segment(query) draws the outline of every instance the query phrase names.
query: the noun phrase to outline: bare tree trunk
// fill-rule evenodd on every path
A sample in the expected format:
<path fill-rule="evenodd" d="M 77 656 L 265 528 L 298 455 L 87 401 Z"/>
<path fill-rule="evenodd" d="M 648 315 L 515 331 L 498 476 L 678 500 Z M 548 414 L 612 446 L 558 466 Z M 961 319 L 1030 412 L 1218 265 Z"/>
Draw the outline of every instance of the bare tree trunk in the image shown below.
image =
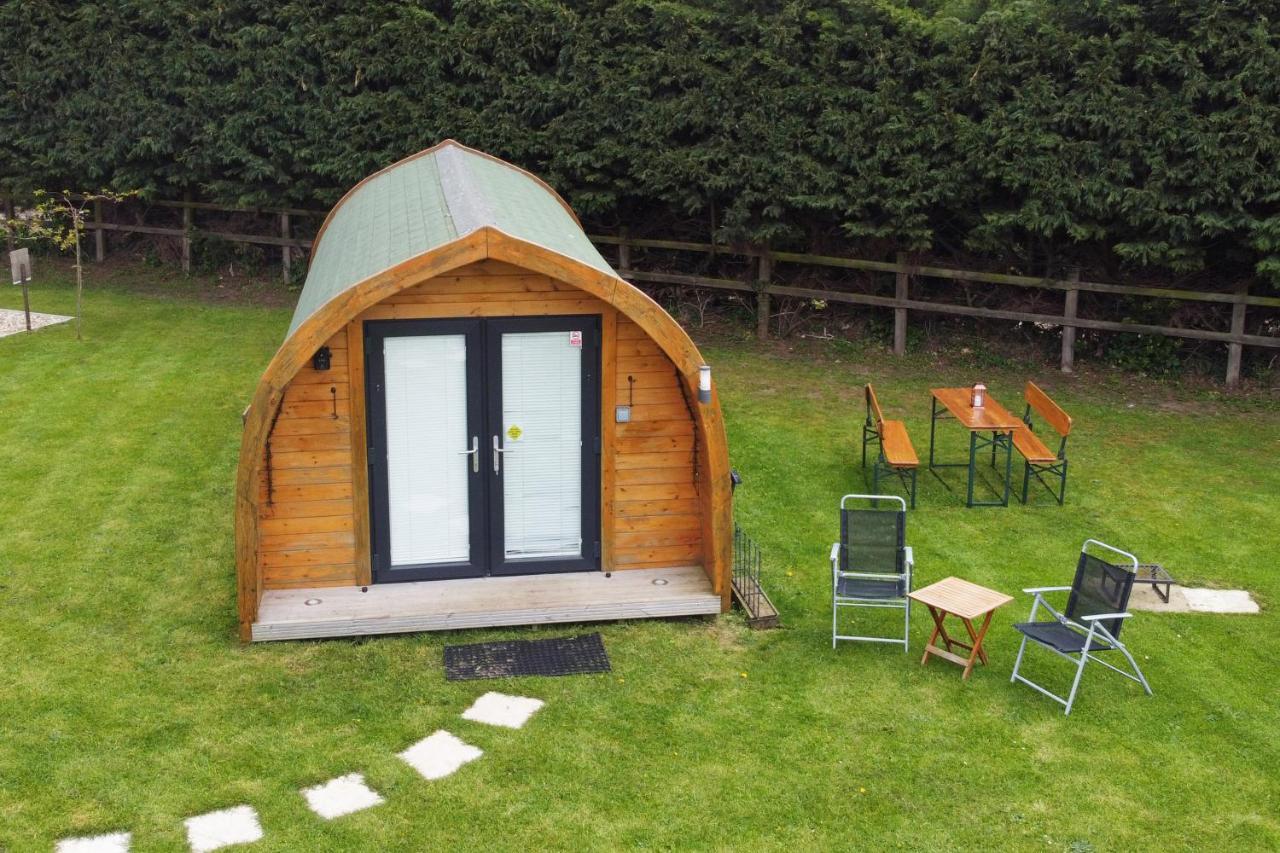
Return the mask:
<path fill-rule="evenodd" d="M 81 232 L 79 218 L 74 218 L 73 222 L 75 245 L 76 296 L 76 328 L 77 340 L 82 340 L 81 322 L 82 306 L 82 281 Z"/>

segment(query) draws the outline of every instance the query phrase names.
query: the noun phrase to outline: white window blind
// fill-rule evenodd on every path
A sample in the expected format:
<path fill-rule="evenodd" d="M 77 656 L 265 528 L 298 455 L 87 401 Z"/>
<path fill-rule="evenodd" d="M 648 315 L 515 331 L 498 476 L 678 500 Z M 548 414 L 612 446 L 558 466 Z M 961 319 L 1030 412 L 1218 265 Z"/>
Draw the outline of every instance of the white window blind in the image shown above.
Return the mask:
<path fill-rule="evenodd" d="M 387 455 L 391 566 L 398 566 L 467 561 L 470 557 L 469 490 L 470 457 L 458 453 L 469 448 L 471 437 L 467 431 L 467 407 L 466 338 L 460 334 L 413 337 L 387 337 L 384 342 Z"/>
<path fill-rule="evenodd" d="M 507 450 L 504 456 L 504 538 L 506 559 L 529 559 L 582 555 L 581 452 L 582 345 L 573 345 L 569 331 L 503 334 L 502 342 L 502 439 Z"/>

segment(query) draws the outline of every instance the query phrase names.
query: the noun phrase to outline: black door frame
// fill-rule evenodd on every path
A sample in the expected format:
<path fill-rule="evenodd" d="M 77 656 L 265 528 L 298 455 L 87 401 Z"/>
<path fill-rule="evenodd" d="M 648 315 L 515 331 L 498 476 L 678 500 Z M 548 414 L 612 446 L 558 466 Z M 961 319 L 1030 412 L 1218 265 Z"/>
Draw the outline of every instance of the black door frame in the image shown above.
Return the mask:
<path fill-rule="evenodd" d="M 485 330 L 486 368 L 496 374 L 486 377 L 486 411 L 491 453 L 494 437 L 505 445 L 506 436 L 501 434 L 503 405 L 500 369 L 502 335 L 509 333 L 582 331 L 581 412 L 581 506 L 582 554 L 576 558 L 523 559 L 510 561 L 505 558 L 504 525 L 504 497 L 505 457 L 500 465 L 489 465 L 493 484 L 490 489 L 489 570 L 490 575 L 515 575 L 594 570 L 599 568 L 601 393 L 601 319 L 599 315 L 569 315 L 513 318 L 494 318 L 487 321 Z"/>
<path fill-rule="evenodd" d="M 560 315 L 531 317 L 465 318 L 365 321 L 364 326 L 371 564 L 373 583 L 596 570 L 600 566 L 601 322 L 600 315 Z M 435 335 L 463 334 L 467 343 L 467 437 L 478 436 L 480 445 L 475 459 L 480 471 L 469 470 L 470 558 L 464 562 L 391 568 L 387 457 L 384 342 L 387 337 Z M 493 435 L 502 442 L 501 339 L 504 332 L 583 331 L 582 386 L 582 556 L 574 558 L 506 560 L 503 533 L 503 465 L 494 466 Z"/>
<path fill-rule="evenodd" d="M 474 463 L 468 472 L 468 500 L 470 535 L 470 555 L 466 562 L 420 564 L 415 566 L 391 567 L 390 530 L 387 457 L 384 340 L 389 337 L 444 335 L 465 335 L 467 352 L 467 440 L 474 436 L 481 442 L 477 457 L 484 455 L 483 359 L 479 357 L 483 351 L 482 325 L 479 319 L 412 320 L 368 321 L 364 327 L 367 413 L 366 432 L 369 469 L 369 499 L 372 581 L 376 583 L 483 576 L 487 562 L 487 549 L 485 525 L 486 490 L 488 486 L 483 459 L 479 459 L 479 472 Z"/>

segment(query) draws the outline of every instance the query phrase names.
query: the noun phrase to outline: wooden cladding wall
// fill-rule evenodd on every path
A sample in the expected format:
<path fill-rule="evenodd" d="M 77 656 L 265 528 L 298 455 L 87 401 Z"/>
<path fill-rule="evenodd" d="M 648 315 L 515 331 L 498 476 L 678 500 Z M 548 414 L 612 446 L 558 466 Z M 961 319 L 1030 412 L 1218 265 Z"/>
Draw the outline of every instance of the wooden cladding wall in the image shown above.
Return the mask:
<path fill-rule="evenodd" d="M 674 365 L 639 326 L 622 316 L 616 322 L 614 386 L 615 405 L 631 405 L 631 422 L 616 425 L 612 411 L 605 412 L 605 425 L 615 429 L 615 481 L 612 492 L 614 502 L 612 517 L 614 545 L 613 567 L 620 569 L 702 564 L 702 518 L 695 477 L 699 458 L 693 418 Z"/>
<path fill-rule="evenodd" d="M 308 363 L 289 384 L 268 440 L 259 485 L 259 557 L 265 589 L 354 585 L 358 581 L 354 527 L 355 509 L 352 470 L 352 411 L 349 374 L 350 356 L 346 332 L 330 338 L 331 366 L 327 371 L 315 371 Z"/>
<path fill-rule="evenodd" d="M 612 570 L 703 564 L 703 525 L 696 481 L 698 454 L 693 417 L 673 363 L 639 326 L 622 316 L 610 305 L 566 283 L 502 262 L 482 261 L 400 291 L 352 320 L 347 329 L 329 341 L 333 366 L 323 373 L 306 366 L 289 385 L 271 434 L 260 484 L 260 561 L 265 589 L 368 584 L 368 495 L 365 464 L 362 333 L 364 320 L 462 317 L 598 314 L 603 318 L 602 481 L 603 568 Z M 616 424 L 613 405 L 631 405 L 631 423 Z"/>

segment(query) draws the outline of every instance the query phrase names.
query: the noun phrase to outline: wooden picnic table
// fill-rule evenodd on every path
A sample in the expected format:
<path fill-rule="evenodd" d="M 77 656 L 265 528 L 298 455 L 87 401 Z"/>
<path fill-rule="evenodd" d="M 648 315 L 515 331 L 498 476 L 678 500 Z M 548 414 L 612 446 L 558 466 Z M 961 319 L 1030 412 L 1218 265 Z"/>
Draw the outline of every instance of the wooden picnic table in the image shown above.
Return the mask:
<path fill-rule="evenodd" d="M 1008 506 L 1012 466 L 1013 433 L 1026 427 L 1023 421 L 1012 414 L 987 392 L 983 407 L 970 406 L 972 388 L 932 388 L 931 393 L 932 401 L 929 457 L 928 468 L 968 467 L 967 495 L 966 506 Z M 935 434 L 937 421 L 950 416 L 970 432 L 969 458 L 967 463 L 940 463 L 935 461 Z M 981 448 L 991 447 L 993 469 L 996 464 L 997 451 L 1004 449 L 1005 457 L 1002 499 L 995 501 L 974 501 L 977 453 Z M 983 433 L 991 433 L 989 440 Z"/>
<path fill-rule="evenodd" d="M 926 606 L 936 624 L 927 644 L 921 662 L 925 665 L 931 656 L 940 657 L 964 667 L 962 679 L 968 679 L 977 661 L 988 664 L 988 657 L 983 648 L 983 642 L 995 610 L 1013 601 L 1011 596 L 956 577 L 949 577 L 908 594 L 910 598 Z M 943 622 L 948 615 L 959 618 L 969 634 L 970 642 L 966 643 L 949 635 Z M 953 647 L 969 649 L 967 658 L 952 652 Z M 986 616 L 980 627 L 975 629 L 973 620 Z M 935 645 L 940 637 L 946 648 Z"/>

